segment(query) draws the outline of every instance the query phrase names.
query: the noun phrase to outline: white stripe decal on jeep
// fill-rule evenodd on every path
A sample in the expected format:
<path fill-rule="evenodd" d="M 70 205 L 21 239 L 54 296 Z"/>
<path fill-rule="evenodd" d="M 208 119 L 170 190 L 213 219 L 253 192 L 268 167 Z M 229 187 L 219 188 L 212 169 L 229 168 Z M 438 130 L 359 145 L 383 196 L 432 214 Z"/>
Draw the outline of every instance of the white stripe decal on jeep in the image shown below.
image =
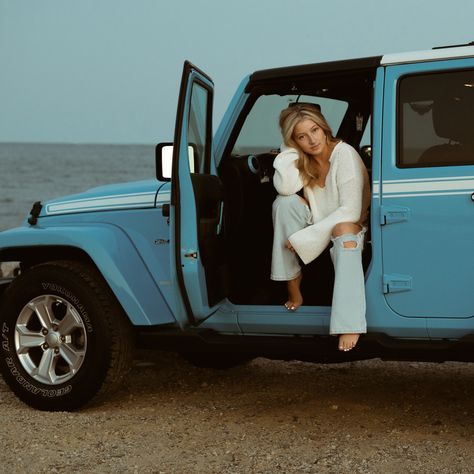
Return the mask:
<path fill-rule="evenodd" d="M 386 180 L 382 182 L 384 183 L 400 183 L 415 182 L 438 181 L 445 181 L 468 180 L 474 180 L 474 176 L 455 176 L 451 177 L 447 177 L 427 178 L 412 178 L 408 179 L 390 180 Z M 378 183 L 378 181 L 374 181 L 374 183 Z"/>
<path fill-rule="evenodd" d="M 80 199 L 54 203 L 46 205 L 46 213 L 50 215 L 72 212 L 82 212 L 108 210 L 124 208 L 151 207 L 155 205 L 155 192 L 138 193 L 123 195 L 104 196 L 93 198 Z M 158 194 L 156 199 L 157 203 L 162 203 L 170 200 L 170 192 Z"/>
<path fill-rule="evenodd" d="M 473 193 L 473 191 L 463 191 L 459 192 L 447 192 L 425 193 L 419 193 L 405 194 L 401 194 L 383 195 L 383 198 L 387 199 L 389 198 L 412 197 L 417 197 L 440 196 L 444 196 L 465 195 L 469 195 Z"/>
<path fill-rule="evenodd" d="M 460 177 L 426 178 L 399 180 L 391 180 L 383 181 L 382 188 L 382 193 L 384 198 L 410 197 L 441 196 L 471 194 L 474 192 L 474 177 L 470 176 L 462 176 Z M 379 194 L 379 186 L 374 190 L 374 194 Z"/>

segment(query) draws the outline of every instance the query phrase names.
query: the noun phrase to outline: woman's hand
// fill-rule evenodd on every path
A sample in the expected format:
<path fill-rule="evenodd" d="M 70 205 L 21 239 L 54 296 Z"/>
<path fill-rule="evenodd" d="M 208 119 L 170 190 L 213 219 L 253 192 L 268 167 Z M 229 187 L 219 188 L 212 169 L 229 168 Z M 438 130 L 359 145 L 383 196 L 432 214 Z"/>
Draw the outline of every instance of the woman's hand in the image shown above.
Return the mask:
<path fill-rule="evenodd" d="M 285 247 L 289 250 L 294 253 L 295 251 L 295 250 L 292 245 L 290 241 L 288 239 L 285 243 Z"/>

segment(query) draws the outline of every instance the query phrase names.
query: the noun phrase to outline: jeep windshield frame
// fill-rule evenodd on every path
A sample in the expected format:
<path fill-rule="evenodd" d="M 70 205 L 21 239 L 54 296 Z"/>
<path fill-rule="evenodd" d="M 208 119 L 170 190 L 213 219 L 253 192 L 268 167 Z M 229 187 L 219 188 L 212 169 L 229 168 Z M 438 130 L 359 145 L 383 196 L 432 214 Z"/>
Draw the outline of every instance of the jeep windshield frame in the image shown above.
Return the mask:
<path fill-rule="evenodd" d="M 375 76 L 375 69 L 380 66 L 382 56 L 375 56 L 357 59 L 351 59 L 294 66 L 261 70 L 254 72 L 251 76 L 244 92 L 253 93 L 262 88 L 266 90 L 270 84 L 273 87 L 280 85 L 284 88 L 287 88 L 288 81 L 304 81 L 309 79 L 322 78 L 325 76 L 338 76 L 346 74 L 350 75 L 368 73 L 372 71 Z"/>
<path fill-rule="evenodd" d="M 250 76 L 245 91 L 249 96 L 236 122 L 223 153 L 222 157 L 231 156 L 240 133 L 249 114 L 260 97 L 264 95 L 299 96 L 313 96 L 347 102 L 349 106 L 337 133 L 339 137 L 356 147 L 360 144 L 364 130 L 360 131 L 355 134 L 350 131 L 355 117 L 353 112 L 356 108 L 364 117 L 362 127 L 364 129 L 369 122 L 372 111 L 373 99 L 373 84 L 375 80 L 376 71 L 380 64 L 382 56 L 371 57 L 270 69 L 257 71 Z"/>

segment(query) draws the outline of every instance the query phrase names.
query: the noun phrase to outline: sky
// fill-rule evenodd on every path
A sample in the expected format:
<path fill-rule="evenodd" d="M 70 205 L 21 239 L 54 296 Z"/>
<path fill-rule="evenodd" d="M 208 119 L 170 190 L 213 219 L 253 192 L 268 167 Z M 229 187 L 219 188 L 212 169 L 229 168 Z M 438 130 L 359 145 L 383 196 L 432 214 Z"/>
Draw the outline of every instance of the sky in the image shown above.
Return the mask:
<path fill-rule="evenodd" d="M 219 122 L 236 88 L 246 75 L 259 69 L 400 52 L 430 49 L 434 46 L 467 43 L 473 40 L 474 1 L 467 0 L 283 0 L 0 0 L 0 142 L 118 143 L 149 144 L 172 140 L 176 113 L 177 98 L 183 62 L 186 58 L 209 74 L 215 82 L 214 125 Z"/>

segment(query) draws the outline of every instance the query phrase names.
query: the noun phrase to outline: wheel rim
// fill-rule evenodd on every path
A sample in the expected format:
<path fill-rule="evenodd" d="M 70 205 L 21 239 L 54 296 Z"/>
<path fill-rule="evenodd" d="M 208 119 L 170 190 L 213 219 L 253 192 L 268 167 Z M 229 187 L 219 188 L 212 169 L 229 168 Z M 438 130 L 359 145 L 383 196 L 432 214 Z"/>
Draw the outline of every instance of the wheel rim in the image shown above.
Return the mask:
<path fill-rule="evenodd" d="M 75 307 L 65 299 L 54 295 L 42 295 L 33 299 L 24 306 L 17 319 L 15 330 L 15 346 L 18 359 L 29 376 L 41 383 L 48 385 L 56 385 L 64 383 L 73 378 L 83 364 L 87 348 L 87 332 L 83 321 Z"/>

